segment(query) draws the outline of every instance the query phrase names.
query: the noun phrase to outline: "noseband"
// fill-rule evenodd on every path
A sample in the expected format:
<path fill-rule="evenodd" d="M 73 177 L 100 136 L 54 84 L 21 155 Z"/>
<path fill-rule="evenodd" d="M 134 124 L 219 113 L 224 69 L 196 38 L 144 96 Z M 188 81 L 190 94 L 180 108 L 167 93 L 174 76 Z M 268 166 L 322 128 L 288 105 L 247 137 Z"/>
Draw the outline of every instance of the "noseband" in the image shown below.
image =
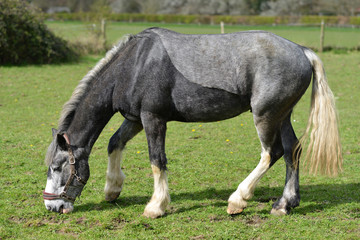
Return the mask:
<path fill-rule="evenodd" d="M 79 177 L 75 168 L 75 165 L 76 161 L 71 147 L 69 141 L 68 137 L 65 133 L 64 135 L 65 140 L 66 138 L 66 145 L 68 149 L 69 157 L 70 171 L 70 175 L 66 183 L 62 192 L 63 193 L 58 194 L 48 193 L 44 191 L 43 192 L 43 199 L 46 200 L 53 200 L 64 199 L 71 202 L 75 202 L 75 200 L 77 196 L 73 197 L 69 195 L 68 194 L 67 192 L 70 186 L 74 179 L 74 178 L 83 186 L 78 186 L 82 188 L 81 189 L 85 186 L 86 182 Z"/>

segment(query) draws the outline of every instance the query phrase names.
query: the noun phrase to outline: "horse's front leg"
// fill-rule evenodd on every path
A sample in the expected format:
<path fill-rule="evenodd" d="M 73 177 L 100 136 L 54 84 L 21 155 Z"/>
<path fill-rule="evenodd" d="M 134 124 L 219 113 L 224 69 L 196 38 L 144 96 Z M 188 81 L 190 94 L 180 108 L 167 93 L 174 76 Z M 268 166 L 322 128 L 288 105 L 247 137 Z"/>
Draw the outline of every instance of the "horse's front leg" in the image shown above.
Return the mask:
<path fill-rule="evenodd" d="M 112 201 L 116 200 L 122 191 L 123 183 L 125 179 L 125 175 L 121 169 L 122 153 L 124 149 L 127 142 L 143 129 L 142 125 L 139 123 L 130 121 L 125 119 L 121 126 L 117 131 L 111 138 L 109 142 L 108 148 L 108 152 L 109 158 L 107 171 L 106 178 L 106 182 L 104 191 L 105 193 L 105 201 Z"/>
<path fill-rule="evenodd" d="M 154 179 L 154 192 L 150 201 L 147 205 L 144 211 L 144 216 L 152 218 L 156 218 L 161 216 L 165 214 L 166 208 L 170 201 L 170 197 L 168 188 L 168 184 L 166 170 L 166 165 L 167 161 L 165 153 L 165 143 L 166 125 L 166 121 L 151 113 L 146 112 L 141 114 L 142 121 L 145 131 L 148 143 L 149 155 L 153 173 Z"/>

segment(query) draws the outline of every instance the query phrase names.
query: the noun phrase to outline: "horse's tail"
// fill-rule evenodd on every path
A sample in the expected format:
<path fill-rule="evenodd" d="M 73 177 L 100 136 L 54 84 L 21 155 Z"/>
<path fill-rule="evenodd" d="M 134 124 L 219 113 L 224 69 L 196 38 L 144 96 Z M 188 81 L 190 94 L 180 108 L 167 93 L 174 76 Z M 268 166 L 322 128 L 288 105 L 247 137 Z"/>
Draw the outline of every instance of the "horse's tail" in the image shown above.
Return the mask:
<path fill-rule="evenodd" d="M 310 133 L 310 141 L 306 152 L 305 163 L 309 164 L 310 172 L 315 174 L 319 171 L 330 175 L 337 175 L 339 168 L 342 172 L 342 155 L 338 124 L 337 111 L 336 113 L 334 96 L 328 85 L 322 62 L 318 56 L 312 51 L 308 49 L 304 49 L 304 53 L 311 63 L 313 70 L 313 83 L 311 101 L 311 110 L 306 130 L 304 134 L 300 139 L 298 144 L 293 152 L 299 154 L 293 159 L 298 159 L 301 151 L 301 145 L 305 146 L 305 143 Z"/>

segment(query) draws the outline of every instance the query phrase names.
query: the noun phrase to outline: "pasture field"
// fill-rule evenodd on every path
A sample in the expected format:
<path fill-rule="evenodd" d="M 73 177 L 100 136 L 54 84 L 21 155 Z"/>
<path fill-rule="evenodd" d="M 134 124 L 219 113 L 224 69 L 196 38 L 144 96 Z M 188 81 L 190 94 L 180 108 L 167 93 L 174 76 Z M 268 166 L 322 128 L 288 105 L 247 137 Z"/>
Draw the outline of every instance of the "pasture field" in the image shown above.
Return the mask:
<path fill-rule="evenodd" d="M 77 83 L 101 57 L 89 56 L 82 58 L 79 63 L 54 65 L 10 67 L 0 67 L 0 239 L 287 239 L 360 239 L 360 130 L 359 126 L 360 110 L 360 53 L 354 52 L 339 54 L 328 52 L 320 55 L 324 63 L 330 85 L 336 98 L 340 121 L 344 160 L 344 171 L 337 177 L 316 176 L 308 175 L 301 165 L 300 185 L 301 203 L 289 216 L 277 217 L 269 214 L 273 202 L 282 194 L 285 176 L 285 165 L 282 158 L 272 167 L 259 183 L 254 196 L 242 214 L 230 217 L 226 212 L 227 199 L 237 186 L 256 166 L 260 158 L 260 145 L 253 123 L 251 113 L 247 112 L 235 118 L 220 122 L 206 123 L 186 123 L 172 122 L 168 124 L 166 147 L 168 161 L 170 193 L 172 200 L 164 217 L 157 219 L 147 219 L 142 216 L 143 210 L 153 191 L 153 179 L 147 151 L 147 145 L 144 132 L 135 137 L 128 145 L 124 155 L 123 170 L 127 177 L 120 198 L 114 203 L 104 202 L 104 188 L 107 163 L 107 141 L 122 123 L 122 117 L 118 114 L 108 123 L 94 146 L 89 160 L 91 175 L 80 199 L 76 200 L 74 213 L 63 215 L 47 211 L 42 201 L 42 191 L 45 187 L 47 168 L 44 163 L 45 152 L 51 141 L 51 128 L 56 128 L 62 105 L 69 99 Z M 295 109 L 292 119 L 297 135 L 301 135 L 306 127 L 310 104 L 310 94 L 308 90 Z M 109 33 L 113 41 L 127 31 L 134 33 L 146 28 L 146 24 L 136 24 L 129 26 L 119 23 L 119 34 Z M 184 32 L 197 32 L 201 27 L 180 25 Z M 295 27 L 294 32 L 300 31 L 295 40 L 304 36 L 304 42 L 311 38 Z M 59 33 L 66 23 L 50 23 L 51 28 L 60 26 Z M 68 38 L 77 37 L 68 33 Z"/>
<path fill-rule="evenodd" d="M 149 27 L 164 27 L 178 32 L 192 34 L 215 34 L 220 33 L 220 26 L 216 25 L 202 25 L 170 24 L 148 23 L 139 23 L 107 22 L 107 38 L 109 43 L 115 43 L 125 34 L 135 34 Z M 320 47 L 320 27 L 294 26 L 253 26 L 231 25 L 225 25 L 225 33 L 249 30 L 264 30 L 272 32 L 286 38 L 299 44 L 317 49 Z M 348 28 L 326 27 L 325 32 L 325 46 L 350 48 L 360 46 L 360 29 L 356 28 Z M 59 35 L 69 40 L 73 40 L 81 38 L 89 34 L 91 27 L 91 23 L 75 22 L 70 22 L 48 21 L 47 25 Z"/>

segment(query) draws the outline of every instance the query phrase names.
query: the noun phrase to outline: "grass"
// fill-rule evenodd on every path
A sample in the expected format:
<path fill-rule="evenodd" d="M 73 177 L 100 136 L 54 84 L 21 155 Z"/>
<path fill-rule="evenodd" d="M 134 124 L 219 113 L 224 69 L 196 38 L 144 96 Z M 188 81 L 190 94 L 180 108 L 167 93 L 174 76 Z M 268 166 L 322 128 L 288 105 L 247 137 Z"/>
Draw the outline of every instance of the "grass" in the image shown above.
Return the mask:
<path fill-rule="evenodd" d="M 103 191 L 107 161 L 106 149 L 108 140 L 122 122 L 122 117 L 118 114 L 108 123 L 95 145 L 89 160 L 91 176 L 80 200 L 76 202 L 74 212 L 68 215 L 61 215 L 45 210 L 41 193 L 45 186 L 47 169 L 44 163 L 44 157 L 51 138 L 51 128 L 56 126 L 62 106 L 69 98 L 78 82 L 100 58 L 89 55 L 76 64 L 11 67 L 0 67 L 0 239 L 78 239 L 98 239 L 102 238 L 125 239 L 360 239 L 360 136 L 359 120 L 360 104 L 359 87 L 360 53 L 353 52 L 346 54 L 325 53 L 320 55 L 324 63 L 330 85 L 337 99 L 344 155 L 344 172 L 337 177 L 313 176 L 301 170 L 300 187 L 302 202 L 289 216 L 277 217 L 270 215 L 271 205 L 283 192 L 285 173 L 285 164 L 281 158 L 262 179 L 243 214 L 233 217 L 226 214 L 227 199 L 237 186 L 257 165 L 260 155 L 260 146 L 250 112 L 222 122 L 206 123 L 169 123 L 166 144 L 166 149 L 169 162 L 169 183 L 172 200 L 165 217 L 153 220 L 140 216 L 152 194 L 153 182 L 148 156 L 145 136 L 143 131 L 129 143 L 124 158 L 124 171 L 127 177 L 123 191 L 119 199 L 113 204 L 105 202 Z M 304 131 L 309 109 L 309 91 L 296 107 L 293 117 L 293 124 L 298 136 Z M 180 25 L 184 30 L 188 29 L 194 32 L 205 27 Z M 148 25 L 134 24 L 135 32 Z"/>

